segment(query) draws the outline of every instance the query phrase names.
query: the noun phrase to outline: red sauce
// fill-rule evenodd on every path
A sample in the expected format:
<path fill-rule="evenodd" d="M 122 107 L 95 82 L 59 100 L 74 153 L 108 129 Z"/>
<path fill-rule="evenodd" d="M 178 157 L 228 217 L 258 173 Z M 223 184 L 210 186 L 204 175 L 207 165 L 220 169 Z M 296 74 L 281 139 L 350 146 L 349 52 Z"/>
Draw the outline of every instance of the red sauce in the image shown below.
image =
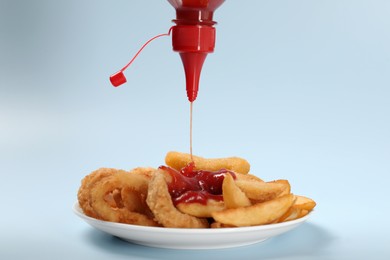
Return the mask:
<path fill-rule="evenodd" d="M 235 180 L 236 176 L 234 172 L 224 169 L 217 171 L 213 171 L 195 170 L 195 166 L 193 161 L 179 171 L 172 168 L 165 166 L 158 167 L 171 175 L 172 179 L 171 183 L 168 184 L 168 188 L 172 198 L 173 203 L 176 205 L 183 202 L 188 203 L 197 202 L 203 204 L 207 204 L 207 199 L 212 199 L 218 201 L 223 201 L 222 190 L 222 184 L 226 174 L 231 174 Z"/>

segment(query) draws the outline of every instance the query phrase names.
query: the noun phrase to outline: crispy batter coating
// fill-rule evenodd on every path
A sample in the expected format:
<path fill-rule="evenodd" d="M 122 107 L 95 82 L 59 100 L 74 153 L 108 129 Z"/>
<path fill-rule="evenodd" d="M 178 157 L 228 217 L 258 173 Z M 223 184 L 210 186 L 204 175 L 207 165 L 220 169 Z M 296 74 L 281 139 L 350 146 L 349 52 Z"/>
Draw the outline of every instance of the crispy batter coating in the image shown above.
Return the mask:
<path fill-rule="evenodd" d="M 86 215 L 94 218 L 98 218 L 98 216 L 92 207 L 90 201 L 91 203 L 90 196 L 90 190 L 94 187 L 96 183 L 100 182 L 103 179 L 114 174 L 118 171 L 117 169 L 109 168 L 101 168 L 99 169 L 94 171 L 88 175 L 83 178 L 81 182 L 81 185 L 78 191 L 78 198 L 79 204 L 83 211 Z"/>
<path fill-rule="evenodd" d="M 153 213 L 157 221 L 165 227 L 182 228 L 208 228 L 209 224 L 206 219 L 194 217 L 183 213 L 178 210 L 174 205 L 168 190 L 168 186 L 165 178 L 165 174 L 163 170 L 158 170 L 150 181 L 149 185 L 147 198 L 146 200 L 147 204 Z"/>
<path fill-rule="evenodd" d="M 118 170 L 103 168 L 92 173 L 84 178 L 78 193 L 79 204 L 85 214 L 98 219 L 115 222 L 147 226 L 160 226 L 157 222 L 153 220 L 153 216 L 145 202 L 147 193 L 149 179 L 152 174 L 152 168 L 138 168 L 133 171 L 129 172 Z"/>

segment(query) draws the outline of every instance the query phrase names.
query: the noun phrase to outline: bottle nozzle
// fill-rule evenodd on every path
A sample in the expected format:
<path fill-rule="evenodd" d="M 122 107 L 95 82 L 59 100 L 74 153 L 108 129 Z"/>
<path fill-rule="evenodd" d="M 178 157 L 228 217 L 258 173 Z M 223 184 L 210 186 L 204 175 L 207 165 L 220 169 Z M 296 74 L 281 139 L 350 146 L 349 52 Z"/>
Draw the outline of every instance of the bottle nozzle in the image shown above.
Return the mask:
<path fill-rule="evenodd" d="M 180 54 L 185 71 L 186 81 L 186 89 L 188 100 L 192 103 L 197 97 L 199 86 L 199 81 L 202 68 L 204 62 L 207 55 L 207 53 L 193 52 L 184 52 Z"/>
<path fill-rule="evenodd" d="M 198 92 L 200 75 L 207 54 L 214 51 L 215 41 L 215 28 L 208 25 L 175 25 L 172 30 L 172 40 L 173 50 L 179 52 L 183 63 L 186 79 L 186 85 L 187 95 L 190 102 L 195 101 Z"/>

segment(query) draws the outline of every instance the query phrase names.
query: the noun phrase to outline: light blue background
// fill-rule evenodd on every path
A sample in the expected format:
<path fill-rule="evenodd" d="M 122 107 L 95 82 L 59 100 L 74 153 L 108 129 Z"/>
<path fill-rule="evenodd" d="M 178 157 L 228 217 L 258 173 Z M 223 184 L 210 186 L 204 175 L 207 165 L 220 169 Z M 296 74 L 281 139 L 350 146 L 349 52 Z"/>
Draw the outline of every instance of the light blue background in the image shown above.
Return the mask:
<path fill-rule="evenodd" d="M 98 1 L 0 0 L 0 188 L 1 202 L 0 227 L 0 259 L 290 259 L 390 259 L 389 233 L 390 117 L 390 0 L 330 0 L 324 1 L 294 0 L 228 1 L 214 14 L 217 24 L 217 43 L 215 53 L 209 55 L 203 68 L 199 96 L 194 105 L 194 153 L 206 157 L 242 156 L 251 163 L 251 172 L 267 180 L 286 178 L 290 180 L 294 193 L 313 197 L 318 203 L 315 214 L 306 224 L 289 233 L 256 245 L 233 249 L 209 251 L 188 251 L 155 249 L 129 244 L 95 230 L 74 215 L 71 211 L 81 179 L 91 171 L 103 166 L 129 169 L 139 166 L 160 166 L 168 150 L 189 152 L 189 106 L 185 94 L 183 68 L 178 54 L 172 51 L 170 37 L 161 38 L 150 44 L 126 72 L 128 83 L 117 89 L 110 86 L 108 77 L 126 64 L 145 41 L 155 35 L 167 32 L 175 15 L 174 10 L 166 1 Z"/>

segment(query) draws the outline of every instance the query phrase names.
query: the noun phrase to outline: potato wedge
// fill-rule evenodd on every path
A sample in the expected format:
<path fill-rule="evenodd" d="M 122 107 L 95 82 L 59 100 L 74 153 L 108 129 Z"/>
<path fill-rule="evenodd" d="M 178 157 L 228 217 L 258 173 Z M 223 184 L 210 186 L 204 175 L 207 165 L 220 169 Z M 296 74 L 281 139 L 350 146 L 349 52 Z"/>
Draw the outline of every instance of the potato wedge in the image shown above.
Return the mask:
<path fill-rule="evenodd" d="M 193 156 L 193 160 L 195 164 L 196 169 L 200 170 L 217 171 L 221 169 L 225 169 L 244 174 L 248 173 L 250 169 L 250 164 L 244 159 L 237 157 L 222 158 L 208 159 L 201 157 L 197 156 Z M 186 153 L 174 152 L 167 152 L 165 159 L 165 163 L 169 166 L 175 169 L 179 170 L 184 167 L 191 162 L 191 155 Z"/>
<path fill-rule="evenodd" d="M 274 221 L 278 223 L 282 222 L 299 218 L 299 217 L 301 213 L 301 209 L 296 208 L 293 206 L 291 206 L 289 210 L 284 214 L 276 221 Z"/>
<path fill-rule="evenodd" d="M 252 181 L 265 182 L 262 179 L 254 175 L 248 173 L 248 174 L 237 173 L 236 171 L 236 176 L 238 180 L 245 181 Z"/>
<path fill-rule="evenodd" d="M 288 221 L 300 218 L 308 214 L 316 205 L 315 201 L 309 198 L 302 196 L 295 195 L 296 199 L 295 199 L 294 203 L 286 213 L 275 222 L 281 222 Z"/>
<path fill-rule="evenodd" d="M 289 191 L 290 187 L 288 181 L 277 181 L 267 182 L 251 179 L 253 180 L 249 180 L 239 177 L 236 179 L 236 184 L 246 195 L 249 199 L 259 202 L 263 202 L 266 201 L 271 200 L 281 195 L 282 193 L 287 194 L 286 190 Z"/>
<path fill-rule="evenodd" d="M 279 183 L 285 186 L 285 187 L 284 191 L 280 194 L 278 195 L 281 196 L 291 193 L 291 186 L 288 180 L 280 179 L 282 180 L 276 180 L 273 182 Z"/>
<path fill-rule="evenodd" d="M 294 204 L 294 207 L 305 210 L 310 211 L 316 206 L 316 202 L 313 200 L 307 197 L 296 195 L 296 200 Z"/>
<path fill-rule="evenodd" d="M 268 224 L 273 222 L 282 216 L 293 204 L 295 198 L 293 194 L 288 194 L 272 200 L 260 203 L 247 207 L 238 208 L 234 209 L 228 209 L 212 213 L 212 216 L 216 222 L 229 225 L 240 226 L 250 226 Z"/>
<path fill-rule="evenodd" d="M 222 185 L 222 189 L 224 202 L 227 209 L 232 208 L 246 207 L 251 205 L 251 201 L 249 199 L 241 189 L 235 184 L 235 181 L 232 176 L 233 175 L 227 174 L 224 179 Z"/>
<path fill-rule="evenodd" d="M 302 209 L 298 217 L 299 218 L 306 216 L 310 211 Z"/>
<path fill-rule="evenodd" d="M 181 212 L 186 214 L 200 218 L 208 218 L 212 216 L 211 213 L 216 211 L 220 211 L 225 209 L 225 205 L 223 201 L 219 201 L 211 200 L 209 198 L 206 205 L 199 203 L 191 202 L 193 203 L 180 203 L 176 205 L 177 209 Z"/>

